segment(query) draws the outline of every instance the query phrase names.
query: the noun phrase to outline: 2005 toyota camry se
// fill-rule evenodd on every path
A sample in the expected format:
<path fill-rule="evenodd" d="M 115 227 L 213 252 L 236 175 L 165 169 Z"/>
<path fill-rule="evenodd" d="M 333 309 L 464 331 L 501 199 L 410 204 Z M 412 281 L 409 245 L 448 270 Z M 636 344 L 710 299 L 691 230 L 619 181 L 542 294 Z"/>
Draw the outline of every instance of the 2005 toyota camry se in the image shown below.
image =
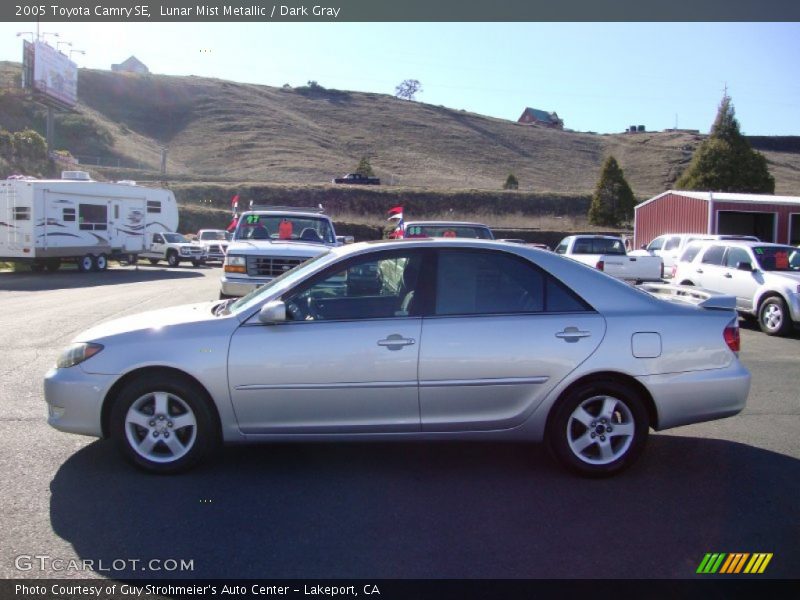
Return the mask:
<path fill-rule="evenodd" d="M 574 261 L 534 248 L 481 240 L 435 239 L 364 243 L 336 248 L 287 272 L 244 298 L 160 310 L 102 324 L 77 336 L 45 378 L 50 424 L 61 431 L 113 438 L 132 463 L 158 473 L 186 469 L 211 453 L 222 442 L 436 439 L 544 441 L 563 465 L 586 476 L 613 475 L 630 465 L 642 451 L 650 428 L 657 430 L 734 415 L 744 408 L 751 377 L 738 360 L 739 330 L 732 304 L 706 302 L 698 306 L 661 300 Z"/>

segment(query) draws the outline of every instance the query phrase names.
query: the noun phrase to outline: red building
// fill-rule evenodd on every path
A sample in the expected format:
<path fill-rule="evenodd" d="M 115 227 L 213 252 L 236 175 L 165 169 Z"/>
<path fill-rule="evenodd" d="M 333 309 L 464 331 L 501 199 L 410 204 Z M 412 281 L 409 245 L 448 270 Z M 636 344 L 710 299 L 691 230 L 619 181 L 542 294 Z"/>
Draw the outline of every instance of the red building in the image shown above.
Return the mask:
<path fill-rule="evenodd" d="M 776 196 L 760 194 L 750 194 L 669 190 L 636 206 L 634 222 L 634 247 L 638 248 L 660 235 L 670 233 L 694 233 L 754 235 L 767 242 L 800 244 L 800 196 Z"/>
<path fill-rule="evenodd" d="M 563 130 L 564 126 L 563 120 L 559 118 L 556 112 L 549 113 L 545 111 L 528 107 L 523 112 L 517 122 L 525 124 L 534 124 L 546 127 Z"/>

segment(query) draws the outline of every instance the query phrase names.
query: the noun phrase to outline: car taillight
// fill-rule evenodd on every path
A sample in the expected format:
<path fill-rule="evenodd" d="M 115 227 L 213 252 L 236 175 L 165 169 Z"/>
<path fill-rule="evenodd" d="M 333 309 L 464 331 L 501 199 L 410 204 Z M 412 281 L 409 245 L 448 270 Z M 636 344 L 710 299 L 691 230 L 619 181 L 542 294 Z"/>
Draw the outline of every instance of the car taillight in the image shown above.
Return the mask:
<path fill-rule="evenodd" d="M 723 333 L 724 340 L 732 352 L 739 353 L 741 344 L 740 341 L 740 332 L 738 324 L 738 319 L 734 319 L 725 329 Z"/>
<path fill-rule="evenodd" d="M 604 271 L 604 261 L 601 260 L 596 263 L 596 269 L 602 271 Z"/>

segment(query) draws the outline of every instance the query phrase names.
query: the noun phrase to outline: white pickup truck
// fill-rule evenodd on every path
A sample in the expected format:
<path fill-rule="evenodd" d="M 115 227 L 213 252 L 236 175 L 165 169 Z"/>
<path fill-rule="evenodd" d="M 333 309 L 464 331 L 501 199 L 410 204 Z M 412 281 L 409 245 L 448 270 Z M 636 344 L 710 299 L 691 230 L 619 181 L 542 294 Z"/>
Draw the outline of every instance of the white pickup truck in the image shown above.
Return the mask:
<path fill-rule="evenodd" d="M 142 258 L 148 259 L 152 265 L 156 265 L 160 260 L 165 260 L 170 267 L 176 267 L 182 262 L 191 262 L 196 268 L 205 262 L 205 250 L 202 244 L 191 242 L 182 235 L 174 232 L 166 232 L 164 233 L 153 233 L 147 250 L 138 254 Z"/>
<path fill-rule="evenodd" d="M 564 238 L 556 247 L 555 252 L 573 259 L 605 272 L 614 277 L 628 281 L 639 283 L 644 282 L 657 282 L 662 280 L 663 272 L 663 266 L 662 259 L 657 256 L 628 256 L 622 238 L 613 236 L 591 235 L 575 235 Z"/>

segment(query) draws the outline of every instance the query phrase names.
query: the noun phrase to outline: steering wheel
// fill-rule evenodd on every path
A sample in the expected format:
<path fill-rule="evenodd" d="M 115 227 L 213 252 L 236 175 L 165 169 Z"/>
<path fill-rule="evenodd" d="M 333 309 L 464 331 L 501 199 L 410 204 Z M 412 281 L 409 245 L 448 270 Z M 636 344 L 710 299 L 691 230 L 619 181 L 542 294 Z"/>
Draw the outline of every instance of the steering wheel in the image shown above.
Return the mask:
<path fill-rule="evenodd" d="M 306 320 L 308 315 L 300 306 L 294 299 L 286 302 L 286 309 L 287 313 L 293 321 L 301 321 Z"/>

